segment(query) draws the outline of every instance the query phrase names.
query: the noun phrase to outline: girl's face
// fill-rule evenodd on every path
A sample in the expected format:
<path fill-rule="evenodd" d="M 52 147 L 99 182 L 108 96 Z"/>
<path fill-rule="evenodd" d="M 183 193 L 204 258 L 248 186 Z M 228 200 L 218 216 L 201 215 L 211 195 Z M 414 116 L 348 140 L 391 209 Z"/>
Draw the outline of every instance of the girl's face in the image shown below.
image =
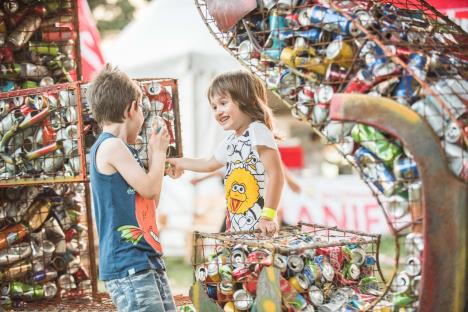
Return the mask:
<path fill-rule="evenodd" d="M 215 95 L 211 100 L 211 106 L 216 120 L 221 126 L 225 130 L 234 130 L 238 136 L 239 135 L 242 134 L 248 127 L 252 121 L 250 117 L 246 114 L 240 110 L 239 105 L 228 95 Z"/>

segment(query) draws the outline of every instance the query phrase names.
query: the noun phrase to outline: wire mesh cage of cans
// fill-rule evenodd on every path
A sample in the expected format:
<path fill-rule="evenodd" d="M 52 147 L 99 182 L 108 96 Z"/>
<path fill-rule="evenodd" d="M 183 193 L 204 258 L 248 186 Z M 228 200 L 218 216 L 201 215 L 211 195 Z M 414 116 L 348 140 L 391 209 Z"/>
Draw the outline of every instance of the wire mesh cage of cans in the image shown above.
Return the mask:
<path fill-rule="evenodd" d="M 142 91 L 142 100 L 141 104 L 144 116 L 144 123 L 135 143 L 133 146 L 136 150 L 145 167 L 147 167 L 148 157 L 148 140 L 153 130 L 159 131 L 163 127 L 167 128 L 170 138 L 169 146 L 167 152 L 167 157 L 182 157 L 182 146 L 179 109 L 177 80 L 171 79 L 149 79 L 136 79 Z M 88 83 L 81 85 L 81 96 L 83 111 L 83 121 L 85 129 L 89 129 L 86 133 L 84 138 L 86 153 L 89 153 L 89 149 L 92 145 L 101 131 L 100 127 L 96 123 L 92 115 L 91 104 L 87 101 L 86 94 Z"/>
<path fill-rule="evenodd" d="M 56 184 L 48 186 L 21 186 L 0 189 L 0 306 L 4 309 L 29 307 L 31 309 L 38 300 L 58 300 L 90 297 L 92 290 L 92 285 L 90 277 L 90 266 L 86 218 L 84 184 Z"/>
<path fill-rule="evenodd" d="M 256 311 L 256 294 L 265 286 L 259 279 L 260 273 L 264 267 L 272 266 L 278 269 L 280 273 L 279 283 L 283 311 L 314 311 L 317 307 L 319 311 L 337 311 L 348 306 L 354 309 L 362 309 L 376 303 L 384 296 L 382 284 L 386 282 L 378 265 L 378 249 L 380 242 L 380 236 L 313 224 L 302 223 L 297 226 L 282 228 L 275 238 L 267 238 L 251 231 L 213 234 L 195 232 L 194 237 L 194 248 L 193 261 L 195 280 L 204 283 L 207 295 L 214 300 L 226 311 Z"/>
<path fill-rule="evenodd" d="M 31 1 L 7 0 L 1 2 L 0 11 L 0 91 L 5 92 L 20 89 L 50 86 L 54 84 L 73 81 L 80 76 L 78 63 L 77 16 L 76 1 L 69 0 Z"/>
<path fill-rule="evenodd" d="M 75 82 L 48 87 L 14 91 L 0 94 L 0 179 L 3 185 L 14 185 L 52 181 L 56 182 L 71 181 L 84 181 L 82 142 L 80 133 L 82 133 L 81 106 L 77 98 L 78 86 Z"/>
<path fill-rule="evenodd" d="M 330 116 L 331 101 L 336 93 L 357 93 L 371 95 L 377 102 L 386 98 L 392 99 L 395 107 L 402 105 L 411 109 L 423 118 L 432 129 L 445 153 L 448 166 L 457 178 L 466 182 L 468 178 L 467 130 L 468 120 L 467 108 L 468 92 L 467 71 L 468 67 L 467 42 L 468 37 L 464 31 L 423 1 L 377 1 L 269 0 L 230 2 L 211 0 L 195 0 L 196 5 L 203 20 L 214 37 L 245 67 L 263 80 L 268 88 L 290 107 L 293 116 L 311 125 L 327 144 L 332 144 L 357 170 L 376 196 L 395 240 L 394 269 L 388 288 L 393 295 L 392 304 L 410 309 L 418 308 L 419 283 L 424 242 L 423 238 L 421 193 L 422 185 L 416 163 L 405 145 L 394 136 L 369 125 L 352 122 L 331 121 Z"/>

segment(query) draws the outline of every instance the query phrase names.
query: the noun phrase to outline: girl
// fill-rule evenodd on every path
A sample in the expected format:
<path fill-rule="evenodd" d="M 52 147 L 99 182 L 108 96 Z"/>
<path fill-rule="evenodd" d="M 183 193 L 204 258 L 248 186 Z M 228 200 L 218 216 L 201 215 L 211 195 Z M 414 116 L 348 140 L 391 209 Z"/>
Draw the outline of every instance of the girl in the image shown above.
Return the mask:
<path fill-rule="evenodd" d="M 272 235 L 279 229 L 275 217 L 283 186 L 284 176 L 280 157 L 273 133 L 272 114 L 267 104 L 267 97 L 266 90 L 262 83 L 256 76 L 244 71 L 237 71 L 219 75 L 213 81 L 208 90 L 208 98 L 216 119 L 223 129 L 232 131 L 220 144 L 212 157 L 208 159 L 174 158 L 166 160 L 174 167 L 170 175 L 178 174 L 184 169 L 199 172 L 211 172 L 226 166 L 224 179 L 227 210 L 226 228 L 231 231 L 238 231 L 260 229 L 264 235 Z"/>

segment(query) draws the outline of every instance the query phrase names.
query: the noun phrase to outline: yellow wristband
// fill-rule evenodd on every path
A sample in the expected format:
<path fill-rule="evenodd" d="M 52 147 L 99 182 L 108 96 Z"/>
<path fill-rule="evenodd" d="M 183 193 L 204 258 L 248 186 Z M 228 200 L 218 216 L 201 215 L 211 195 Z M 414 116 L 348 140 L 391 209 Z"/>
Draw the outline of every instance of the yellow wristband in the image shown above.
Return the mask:
<path fill-rule="evenodd" d="M 276 210 L 271 208 L 265 207 L 262 210 L 261 217 L 264 217 L 269 219 L 272 220 L 276 217 Z"/>

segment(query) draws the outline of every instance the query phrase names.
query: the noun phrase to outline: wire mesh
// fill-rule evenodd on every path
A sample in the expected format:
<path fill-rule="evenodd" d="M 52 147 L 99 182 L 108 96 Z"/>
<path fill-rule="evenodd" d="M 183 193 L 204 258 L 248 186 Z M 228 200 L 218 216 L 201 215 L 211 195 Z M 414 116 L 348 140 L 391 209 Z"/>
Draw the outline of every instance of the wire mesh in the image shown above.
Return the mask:
<path fill-rule="evenodd" d="M 0 190 L 0 280 L 1 292 L 0 303 L 2 308 L 22 308 L 29 302 L 48 300 L 82 299 L 91 296 L 92 289 L 90 277 L 90 265 L 84 188 L 84 184 L 56 184 L 47 186 L 28 186 L 4 188 Z"/>
<path fill-rule="evenodd" d="M 371 126 L 350 122 L 330 121 L 329 105 L 334 93 L 363 93 L 379 98 L 390 98 L 402 105 L 409 107 L 426 120 L 437 136 L 446 155 L 447 162 L 454 175 L 463 180 L 468 181 L 467 128 L 468 124 L 467 103 L 468 98 L 467 67 L 467 34 L 424 1 L 371 1 L 365 0 L 347 1 L 281 0 L 243 1 L 234 8 L 229 3 L 213 0 L 195 0 L 199 12 L 212 35 L 243 65 L 263 80 L 268 88 L 290 107 L 293 116 L 310 124 L 328 144 L 332 144 L 356 169 L 375 195 L 382 209 L 395 242 L 394 269 L 383 290 L 391 292 L 391 305 L 417 310 L 423 244 L 421 184 L 416 164 L 405 146 L 394 137 Z"/>
<path fill-rule="evenodd" d="M 77 16 L 76 1 L 69 0 L 51 1 L 27 1 L 7 0 L 2 2 L 0 9 L 0 91 L 5 92 L 21 89 L 50 86 L 54 84 L 74 81 L 80 75 L 78 63 Z"/>
<path fill-rule="evenodd" d="M 84 172 L 82 163 L 83 157 L 81 143 L 81 107 L 77 97 L 79 97 L 77 84 L 71 83 L 48 87 L 8 92 L 0 94 L 0 178 L 2 186 L 38 183 L 72 181 L 84 181 Z"/>
<path fill-rule="evenodd" d="M 167 157 L 182 157 L 182 146 L 179 109 L 177 80 L 172 79 L 137 79 L 143 94 L 142 101 L 144 117 L 144 123 L 135 143 L 134 146 L 139 153 L 139 156 L 146 168 L 148 164 L 148 140 L 153 129 L 157 130 L 165 126 L 170 136 L 169 146 L 167 152 Z M 83 84 L 81 87 L 81 95 L 83 111 L 83 120 L 85 132 L 84 141 L 86 152 L 87 153 L 96 139 L 102 131 L 92 116 L 91 104 L 87 101 L 86 92 L 88 84 Z"/>
<path fill-rule="evenodd" d="M 299 226 L 282 228 L 274 239 L 260 236 L 258 232 L 249 231 L 213 234 L 195 232 L 194 237 L 194 251 L 193 256 L 194 278 L 205 285 L 208 296 L 225 309 L 245 310 L 254 309 L 259 274 L 263 267 L 272 265 L 281 271 L 280 284 L 282 296 L 282 304 L 285 311 L 311 311 L 315 308 L 333 311 L 346 306 L 358 308 L 365 307 L 383 296 L 381 284 L 385 282 L 377 265 L 380 236 L 313 224 L 302 223 Z"/>

